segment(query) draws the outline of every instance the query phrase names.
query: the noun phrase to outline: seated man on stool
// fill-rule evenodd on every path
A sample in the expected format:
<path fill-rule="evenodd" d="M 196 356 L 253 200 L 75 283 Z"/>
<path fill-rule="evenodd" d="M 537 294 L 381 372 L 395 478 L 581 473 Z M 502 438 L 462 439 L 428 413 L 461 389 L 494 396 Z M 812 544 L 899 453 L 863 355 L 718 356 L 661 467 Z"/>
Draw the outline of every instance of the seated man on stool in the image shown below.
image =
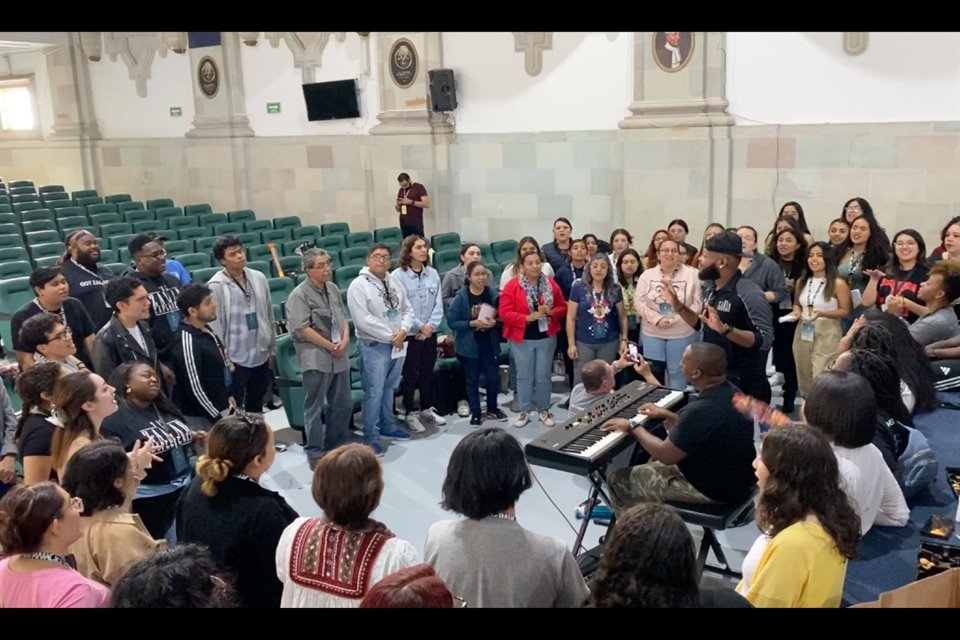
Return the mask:
<path fill-rule="evenodd" d="M 571 392 L 568 410 L 572 413 L 587 411 L 598 401 L 615 390 L 615 375 L 632 364 L 625 355 L 611 364 L 602 359 L 591 360 L 584 365 L 581 374 L 581 382 L 574 386 Z M 639 361 L 633 365 L 636 372 L 647 382 L 660 387 L 659 382 L 653 375 L 649 364 L 640 356 Z"/>
<path fill-rule="evenodd" d="M 641 405 L 638 416 L 630 420 L 619 418 L 610 419 L 602 427 L 604 431 L 630 431 L 652 458 L 648 463 L 614 471 L 607 478 L 612 506 L 617 513 L 637 503 L 672 501 L 701 504 L 737 502 L 748 498 L 756 483 L 752 466 L 755 455 L 753 423 L 738 412 L 732 404 L 733 394 L 740 390 L 726 379 L 726 358 L 723 348 L 703 342 L 687 346 L 679 363 L 687 379 L 700 393 L 676 414 L 651 403 Z M 641 416 L 663 420 L 668 438 L 662 439 L 639 427 Z"/>

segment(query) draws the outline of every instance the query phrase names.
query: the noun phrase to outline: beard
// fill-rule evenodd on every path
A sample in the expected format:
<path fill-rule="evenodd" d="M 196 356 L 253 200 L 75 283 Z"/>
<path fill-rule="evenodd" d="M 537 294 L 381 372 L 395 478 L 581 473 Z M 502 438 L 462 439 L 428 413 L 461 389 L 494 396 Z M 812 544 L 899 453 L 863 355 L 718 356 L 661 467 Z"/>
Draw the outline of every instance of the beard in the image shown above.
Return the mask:
<path fill-rule="evenodd" d="M 698 272 L 698 275 L 701 280 L 705 280 L 714 281 L 721 277 L 721 273 L 719 269 L 716 264 L 712 264 L 706 267 L 705 267 Z"/>
<path fill-rule="evenodd" d="M 77 253 L 76 262 L 89 269 L 95 270 L 96 266 L 99 261 L 100 255 L 98 251 L 95 259 L 93 256 L 93 252 L 88 252 L 78 251 Z"/>

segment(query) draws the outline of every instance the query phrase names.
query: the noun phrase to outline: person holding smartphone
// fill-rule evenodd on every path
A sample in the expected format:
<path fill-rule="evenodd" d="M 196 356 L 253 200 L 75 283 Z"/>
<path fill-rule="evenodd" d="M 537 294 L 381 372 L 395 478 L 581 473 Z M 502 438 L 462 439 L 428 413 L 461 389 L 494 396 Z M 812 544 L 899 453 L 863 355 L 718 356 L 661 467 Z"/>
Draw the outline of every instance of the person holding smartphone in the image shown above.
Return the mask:
<path fill-rule="evenodd" d="M 616 386 L 615 377 L 617 373 L 632 367 L 634 371 L 648 383 L 661 386 L 656 377 L 652 374 L 650 365 L 639 353 L 636 343 L 629 343 L 627 352 L 612 364 L 600 359 L 591 360 L 584 365 L 581 375 L 581 382 L 574 387 L 571 393 L 569 407 L 571 414 L 588 410 L 598 401 L 615 390 Z"/>
<path fill-rule="evenodd" d="M 395 210 L 400 214 L 399 222 L 404 238 L 411 235 L 418 235 L 425 238 L 423 210 L 430 207 L 430 198 L 425 187 L 421 183 L 412 182 L 409 174 L 404 172 L 398 175 L 399 188 L 396 200 Z"/>

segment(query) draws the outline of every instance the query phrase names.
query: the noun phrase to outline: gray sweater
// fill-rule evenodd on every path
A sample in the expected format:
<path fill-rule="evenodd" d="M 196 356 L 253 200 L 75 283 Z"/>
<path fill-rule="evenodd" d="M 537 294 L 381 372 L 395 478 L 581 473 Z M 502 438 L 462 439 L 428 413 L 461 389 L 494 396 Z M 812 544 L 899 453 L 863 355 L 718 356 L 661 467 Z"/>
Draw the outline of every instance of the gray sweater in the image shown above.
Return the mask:
<path fill-rule="evenodd" d="M 264 275 L 258 271 L 244 268 L 245 276 L 252 288 L 258 324 L 256 344 L 258 352 L 273 355 L 275 347 L 275 316 L 268 284 Z M 217 308 L 217 319 L 208 325 L 223 342 L 228 353 L 230 349 L 229 339 L 230 325 L 233 321 L 243 322 L 244 318 L 233 318 L 230 312 L 230 297 L 243 295 L 224 270 L 211 277 L 207 285 L 211 289 Z"/>
<path fill-rule="evenodd" d="M 754 251 L 752 264 L 743 272 L 743 276 L 757 284 L 763 292 L 772 291 L 776 297 L 771 303 L 782 309 L 790 309 L 792 306 L 790 293 L 787 289 L 784 275 L 778 263 L 774 260 L 761 253 Z"/>
<path fill-rule="evenodd" d="M 569 549 L 558 539 L 529 531 L 515 521 L 490 516 L 479 520 L 466 519 L 437 522 L 429 528 L 423 559 L 434 568 L 453 594 L 466 599 L 468 607 L 559 608 L 581 607 L 590 592 Z"/>
<path fill-rule="evenodd" d="M 923 346 L 951 338 L 957 335 L 958 331 L 957 317 L 952 306 L 948 306 L 930 314 L 923 315 L 909 327 L 910 335 Z"/>

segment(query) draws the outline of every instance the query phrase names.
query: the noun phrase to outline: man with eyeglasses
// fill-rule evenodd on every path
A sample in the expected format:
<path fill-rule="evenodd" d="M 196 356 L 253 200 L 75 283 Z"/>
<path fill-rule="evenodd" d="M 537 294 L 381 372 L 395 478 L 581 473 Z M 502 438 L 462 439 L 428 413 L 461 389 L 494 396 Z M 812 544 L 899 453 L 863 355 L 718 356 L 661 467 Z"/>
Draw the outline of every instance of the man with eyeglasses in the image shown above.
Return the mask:
<path fill-rule="evenodd" d="M 294 289 L 286 302 L 287 327 L 294 333 L 294 345 L 299 359 L 305 393 L 304 414 L 306 444 L 304 448 L 310 468 L 314 469 L 323 455 L 344 443 L 347 437 L 353 407 L 350 388 L 350 369 L 347 356 L 349 345 L 349 328 L 339 289 L 331 280 L 332 272 L 330 256 L 324 249 L 312 248 L 302 254 L 302 268 L 308 278 Z M 326 400 L 326 425 L 320 418 Z"/>
<path fill-rule="evenodd" d="M 150 327 L 160 360 L 171 366 L 172 360 L 170 353 L 174 335 L 180 327 L 180 313 L 177 301 L 180 283 L 176 277 L 166 273 L 166 252 L 162 244 L 163 239 L 154 234 L 139 234 L 129 241 L 128 248 L 136 270 L 130 275 L 139 279 L 147 291 L 150 302 Z"/>
<path fill-rule="evenodd" d="M 66 372 L 72 373 L 87 368 L 76 356 L 77 350 L 75 345 L 70 327 L 62 324 L 58 315 L 44 312 L 33 316 L 24 322 L 19 334 L 20 345 L 35 364 L 46 362 L 54 362 L 60 365 Z"/>
<path fill-rule="evenodd" d="M 414 322 L 414 313 L 403 286 L 393 281 L 388 274 L 391 258 L 390 246 L 381 243 L 369 247 L 365 266 L 351 283 L 348 290 L 348 305 L 355 327 L 360 350 L 361 377 L 363 388 L 363 420 L 364 442 L 380 456 L 384 450 L 377 441 L 378 431 L 380 436 L 395 439 L 410 439 L 410 435 L 398 425 L 394 417 L 394 394 L 399 385 L 406 353 L 405 339 Z"/>
<path fill-rule="evenodd" d="M 69 286 L 66 278 L 57 267 L 42 267 L 35 270 L 30 276 L 30 283 L 37 297 L 21 306 L 13 315 L 11 321 L 11 332 L 16 358 L 23 372 L 34 366 L 33 354 L 24 348 L 20 334 L 21 326 L 30 318 L 41 313 L 48 312 L 57 316 L 62 324 L 71 330 L 76 347 L 76 356 L 89 368 L 93 368 L 90 356 L 97 330 L 82 303 L 78 300 L 69 296 Z"/>

